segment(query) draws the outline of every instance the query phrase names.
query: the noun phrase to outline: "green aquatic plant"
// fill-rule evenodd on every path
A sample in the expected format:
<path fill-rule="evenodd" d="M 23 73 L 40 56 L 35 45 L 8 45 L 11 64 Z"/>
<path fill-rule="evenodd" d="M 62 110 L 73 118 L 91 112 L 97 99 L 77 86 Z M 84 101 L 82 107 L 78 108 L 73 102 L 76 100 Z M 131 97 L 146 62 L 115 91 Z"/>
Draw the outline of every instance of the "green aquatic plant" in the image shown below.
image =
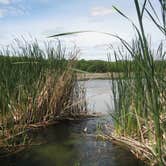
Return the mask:
<path fill-rule="evenodd" d="M 165 117 L 166 109 L 165 105 L 166 101 L 166 91 L 165 66 L 161 65 L 156 65 L 156 60 L 157 58 L 164 62 L 165 60 L 165 49 L 163 46 L 163 42 L 160 43 L 157 52 L 153 51 L 148 41 L 144 27 L 144 13 L 146 12 L 161 31 L 165 34 L 165 1 L 159 1 L 162 8 L 162 14 L 163 26 L 158 24 L 155 20 L 147 6 L 148 1 L 145 0 L 142 6 L 140 4 L 138 0 L 134 0 L 134 2 L 137 14 L 139 26 L 138 26 L 129 18 L 125 14 L 115 7 L 114 8 L 118 13 L 131 22 L 137 34 L 137 38 L 130 44 L 123 40 L 122 44 L 126 50 L 127 56 L 119 49 L 118 51 L 114 51 L 114 55 L 118 61 L 118 57 L 123 58 L 123 64 L 126 69 L 123 73 L 124 73 L 124 78 L 119 77 L 118 80 L 116 76 L 116 81 L 112 76 L 113 89 L 115 105 L 115 111 L 114 115 L 115 123 L 115 133 L 117 136 L 124 137 L 134 140 L 144 145 L 144 150 L 139 151 L 139 148 L 133 146 L 134 150 L 132 149 L 135 153 L 140 154 L 142 153 L 142 157 L 152 164 L 164 165 L 166 162 L 166 138 Z M 134 64 L 134 68 L 135 69 L 131 70 L 131 66 L 124 57 L 129 57 Z M 157 17 L 156 11 L 149 0 L 150 7 Z M 147 148 L 148 153 L 145 152 Z"/>
<path fill-rule="evenodd" d="M 59 42 L 54 45 L 50 45 L 50 43 L 45 44 L 45 48 L 41 48 L 37 42 L 29 43 L 25 42 L 17 42 L 17 47 L 13 46 L 0 50 L 0 70 L 1 68 L 0 77 L 0 147 L 9 147 L 23 145 L 27 142 L 28 138 L 25 131 L 35 127 L 46 125 L 55 121 L 57 117 L 62 116 L 78 115 L 81 112 L 86 111 L 85 102 L 78 102 L 83 98 L 84 94 L 80 92 L 76 77 L 76 73 L 73 69 L 75 65 L 75 61 L 76 57 L 79 52 L 76 48 L 68 53 L 66 51 Z"/>
<path fill-rule="evenodd" d="M 112 73 L 112 89 L 114 96 L 115 112 L 113 116 L 115 128 L 115 138 L 120 141 L 128 145 L 132 152 L 140 158 L 152 164 L 161 165 L 166 165 L 166 126 L 165 128 L 166 120 L 166 114 L 165 116 L 166 108 L 166 95 L 165 56 L 164 42 L 166 31 L 166 0 L 158 0 L 158 3 L 161 9 L 161 15 L 157 13 L 156 9 L 150 0 L 142 0 L 142 6 L 139 0 L 133 0 L 138 20 L 138 24 L 136 24 L 131 19 L 115 6 L 113 7 L 117 12 L 131 23 L 136 33 L 136 37 L 131 44 L 119 36 L 105 32 L 97 32 L 112 37 L 114 37 L 120 40 L 126 52 L 120 49 L 114 51 L 117 67 L 118 69 L 118 61 L 121 60 L 121 65 L 124 70 L 122 79 L 121 73 L 117 73 L 115 78 Z M 144 27 L 144 20 L 145 12 L 151 20 L 164 35 L 164 36 L 156 52 L 152 49 Z M 96 32 L 94 31 L 77 31 L 75 32 L 68 32 L 50 36 L 51 37 L 56 37 L 81 33 L 90 32 Z M 159 60 L 162 65 L 157 65 Z M 130 57 L 130 59 L 126 59 L 125 57 Z"/>

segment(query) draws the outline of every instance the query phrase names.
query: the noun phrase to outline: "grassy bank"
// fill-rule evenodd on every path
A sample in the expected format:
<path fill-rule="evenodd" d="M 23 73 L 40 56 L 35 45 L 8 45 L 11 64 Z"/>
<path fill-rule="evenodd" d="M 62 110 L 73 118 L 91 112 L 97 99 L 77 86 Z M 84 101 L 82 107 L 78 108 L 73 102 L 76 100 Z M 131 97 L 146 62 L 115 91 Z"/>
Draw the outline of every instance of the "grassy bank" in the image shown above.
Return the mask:
<path fill-rule="evenodd" d="M 40 48 L 37 42 L 31 44 L 25 43 L 18 43 L 17 47 L 12 47 L 0 50 L 0 70 L 1 68 L 0 77 L 0 149 L 10 150 L 17 149 L 23 145 L 29 143 L 29 139 L 26 134 L 26 130 L 32 127 L 46 125 L 53 122 L 62 115 L 67 117 L 77 115 L 80 113 L 86 113 L 85 102 L 80 102 L 84 97 L 84 91 L 80 89 L 77 83 L 75 72 L 71 69 L 75 66 L 74 62 L 78 52 L 77 49 L 69 53 L 66 52 L 59 43 L 54 46 L 47 44 L 45 48 Z"/>

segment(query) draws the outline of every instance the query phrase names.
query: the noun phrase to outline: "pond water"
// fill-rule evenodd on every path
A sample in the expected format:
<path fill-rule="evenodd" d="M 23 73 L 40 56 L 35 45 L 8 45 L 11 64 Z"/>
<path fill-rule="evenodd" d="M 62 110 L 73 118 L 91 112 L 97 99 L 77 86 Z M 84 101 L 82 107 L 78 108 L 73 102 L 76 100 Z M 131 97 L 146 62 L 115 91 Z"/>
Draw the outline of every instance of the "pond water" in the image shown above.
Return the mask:
<path fill-rule="evenodd" d="M 109 112 L 114 110 L 113 93 L 112 95 L 111 86 L 111 80 L 91 80 L 87 81 L 83 81 L 79 83 L 86 88 L 86 93 L 88 105 L 88 109 L 92 111 L 104 113 L 102 114 L 108 114 Z"/>
<path fill-rule="evenodd" d="M 111 117 L 107 114 L 109 109 L 113 110 L 113 102 L 109 102 L 112 100 L 112 96 L 110 93 L 110 85 L 108 80 L 92 80 L 84 82 L 86 88 L 87 92 L 88 108 L 96 112 L 101 112 L 107 115 L 97 118 L 88 119 L 81 121 L 76 121 L 72 122 L 66 121 L 62 123 L 47 128 L 41 129 L 34 133 L 35 140 L 37 141 L 46 142 L 39 146 L 33 146 L 18 154 L 0 160 L 0 165 L 3 166 L 143 166 L 142 162 L 138 161 L 131 153 L 114 144 L 110 142 L 104 142 L 100 140 L 96 140 L 95 138 L 86 136 L 83 132 L 83 128 L 87 128 L 87 134 L 95 134 L 97 131 L 97 126 L 107 122 L 107 121 L 111 121 Z M 79 82 L 82 84 L 83 82 Z"/>

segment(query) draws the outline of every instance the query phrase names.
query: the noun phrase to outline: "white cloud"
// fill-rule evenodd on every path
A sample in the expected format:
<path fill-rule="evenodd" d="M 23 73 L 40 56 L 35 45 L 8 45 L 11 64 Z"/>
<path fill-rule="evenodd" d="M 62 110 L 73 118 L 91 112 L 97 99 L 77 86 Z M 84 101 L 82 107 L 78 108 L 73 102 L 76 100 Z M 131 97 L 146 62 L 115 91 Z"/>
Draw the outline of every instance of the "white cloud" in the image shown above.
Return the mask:
<path fill-rule="evenodd" d="M 21 2 L 21 0 L 0 0 L 0 18 L 2 18 L 6 16 L 18 16 L 23 15 L 28 13 L 27 8 L 28 7 L 23 6 Z"/>
<path fill-rule="evenodd" d="M 6 4 L 7 5 L 11 3 L 11 0 L 0 0 L 0 4 Z"/>
<path fill-rule="evenodd" d="M 91 9 L 91 15 L 94 16 L 103 16 L 112 14 L 114 12 L 112 8 L 100 7 L 95 7 Z"/>
<path fill-rule="evenodd" d="M 8 14 L 14 16 L 18 16 L 26 14 L 27 12 L 26 8 L 22 7 L 24 6 L 20 6 L 14 7 L 10 6 L 9 8 L 8 6 Z"/>
<path fill-rule="evenodd" d="M 2 18 L 6 16 L 19 16 L 23 15 L 28 14 L 28 11 L 23 6 L 19 5 L 16 7 L 12 6 L 8 5 L 10 6 L 5 6 L 1 8 L 0 9 L 0 18 Z"/>

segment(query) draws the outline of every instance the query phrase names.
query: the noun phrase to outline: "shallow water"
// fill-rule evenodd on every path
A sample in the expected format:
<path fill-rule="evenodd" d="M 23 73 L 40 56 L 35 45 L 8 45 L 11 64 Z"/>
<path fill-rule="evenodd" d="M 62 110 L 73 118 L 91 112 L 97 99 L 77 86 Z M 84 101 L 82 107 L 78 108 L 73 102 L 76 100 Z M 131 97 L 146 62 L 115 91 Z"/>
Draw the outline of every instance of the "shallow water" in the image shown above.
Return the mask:
<path fill-rule="evenodd" d="M 108 113 L 114 109 L 113 96 L 111 89 L 111 80 L 91 80 L 87 81 L 83 81 L 79 83 L 85 86 L 87 94 L 88 109 L 96 112 L 100 112 L 105 114 Z"/>
<path fill-rule="evenodd" d="M 109 142 L 104 142 L 100 140 L 96 140 L 95 138 L 86 136 L 83 132 L 83 128 L 87 128 L 87 134 L 95 134 L 98 130 L 98 126 L 112 120 L 110 116 L 106 115 L 100 118 L 89 119 L 81 121 L 77 121 L 73 122 L 65 121 L 62 123 L 42 129 L 38 130 L 39 131 L 32 134 L 37 142 L 45 142 L 45 144 L 38 146 L 33 146 L 26 150 L 16 155 L 0 160 L 0 165 L 5 166 L 142 166 L 143 164 L 139 161 L 129 152 L 125 150 L 120 147 Z M 89 102 L 88 108 L 97 112 L 108 113 L 108 106 L 106 106 L 106 103 L 110 103 L 109 108 L 113 109 L 113 103 L 110 102 L 111 98 L 109 93 L 110 91 L 110 85 L 108 80 L 95 80 L 91 81 L 85 82 L 85 86 L 87 90 L 87 98 Z"/>

